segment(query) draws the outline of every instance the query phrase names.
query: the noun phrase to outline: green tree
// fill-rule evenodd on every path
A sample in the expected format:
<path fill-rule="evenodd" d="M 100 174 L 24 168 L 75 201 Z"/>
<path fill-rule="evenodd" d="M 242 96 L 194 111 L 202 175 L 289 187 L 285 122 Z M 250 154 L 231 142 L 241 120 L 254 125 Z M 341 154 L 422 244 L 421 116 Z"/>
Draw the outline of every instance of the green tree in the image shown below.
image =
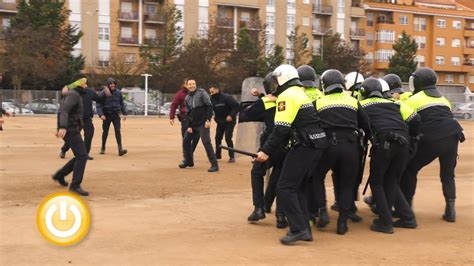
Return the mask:
<path fill-rule="evenodd" d="M 183 32 L 182 28 L 178 26 L 178 22 L 182 20 L 182 13 L 173 5 L 169 4 L 166 0 L 161 14 L 164 19 L 164 32 L 156 39 L 151 39 L 146 41 L 144 45 L 140 49 L 140 55 L 147 66 L 149 73 L 153 75 L 150 84 L 154 84 L 153 89 L 158 89 L 165 93 L 170 89 L 174 89 L 177 87 L 176 78 L 177 69 L 173 68 L 176 66 L 175 62 L 179 56 L 182 50 Z"/>
<path fill-rule="evenodd" d="M 280 65 L 284 63 L 285 61 L 285 57 L 283 53 L 283 47 L 277 44 L 278 45 L 275 45 L 272 52 L 268 55 L 267 56 L 265 60 L 266 64 L 266 68 L 263 70 L 265 76 L 268 72 L 272 71 Z"/>
<path fill-rule="evenodd" d="M 65 7 L 63 1 L 43 0 L 29 0 L 31 1 L 20 0 L 18 7 L 18 13 L 11 21 L 11 26 L 6 35 L 6 44 L 4 57 L 2 67 L 8 70 L 16 88 L 20 89 L 24 86 L 31 89 L 59 89 L 62 85 L 71 81 L 74 75 L 80 72 L 84 65 L 84 59 L 81 55 L 77 57 L 72 55 L 74 45 L 77 44 L 82 36 L 82 32 L 66 22 L 70 12 Z M 25 64 L 14 65 L 20 60 L 29 63 Z M 24 38 L 30 39 L 26 42 Z"/>
<path fill-rule="evenodd" d="M 293 31 L 288 37 L 287 35 L 287 37 L 290 42 L 294 57 L 293 59 L 294 63 L 293 64 L 297 67 L 308 63 L 311 59 L 309 55 L 310 55 L 309 44 L 309 40 L 306 34 L 307 33 L 300 33 L 300 27 L 296 25 L 294 33 Z"/>
<path fill-rule="evenodd" d="M 390 58 L 388 72 L 389 73 L 397 74 L 404 82 L 408 82 L 410 75 L 416 70 L 417 64 L 415 60 L 416 54 L 418 47 L 417 43 L 404 31 L 402 33 L 402 38 L 396 41 L 394 45 L 392 46 L 396 53 Z"/>

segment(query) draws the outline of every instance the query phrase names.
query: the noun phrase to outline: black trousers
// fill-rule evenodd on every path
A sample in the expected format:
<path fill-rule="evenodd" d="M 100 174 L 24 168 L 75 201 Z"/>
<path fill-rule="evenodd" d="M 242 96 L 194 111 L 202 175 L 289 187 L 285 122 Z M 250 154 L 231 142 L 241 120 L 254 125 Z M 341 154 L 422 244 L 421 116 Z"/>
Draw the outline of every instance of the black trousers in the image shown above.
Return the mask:
<path fill-rule="evenodd" d="M 103 130 L 102 139 L 102 148 L 105 149 L 107 139 L 109 130 L 111 123 L 112 123 L 114 127 L 115 135 L 118 147 L 120 149 L 122 148 L 121 129 L 121 122 L 120 115 L 117 113 L 107 113 L 103 115 L 105 115 L 106 119 L 103 123 L 102 126 Z"/>
<path fill-rule="evenodd" d="M 212 165 L 217 164 L 217 160 L 212 145 L 210 137 L 210 128 L 205 128 L 205 125 L 196 127 L 192 127 L 192 134 L 186 131 L 183 142 L 183 147 L 186 163 L 194 163 L 194 159 L 193 155 L 194 151 L 192 146 L 199 141 L 200 137 L 205 149 L 209 161 Z"/>
<path fill-rule="evenodd" d="M 333 174 L 333 180 L 335 196 L 338 203 L 339 211 L 339 219 L 346 219 L 349 212 L 353 212 L 354 196 L 354 185 L 356 182 L 360 164 L 360 148 L 356 138 L 353 136 L 349 136 L 350 140 L 348 139 L 341 140 L 340 142 L 331 144 L 324 152 L 322 158 L 313 173 L 312 183 L 314 187 L 313 190 L 317 199 L 317 206 L 321 208 L 326 206 L 326 201 L 325 178 L 329 170 L 332 170 Z"/>
<path fill-rule="evenodd" d="M 409 148 L 408 144 L 400 144 L 397 142 L 391 142 L 387 141 L 383 138 L 379 138 L 376 144 L 372 145 L 371 149 L 370 172 L 369 178 L 371 189 L 372 190 L 379 215 L 380 222 L 384 225 L 391 225 L 393 221 L 392 218 L 392 208 L 394 204 L 399 187 L 399 183 L 409 155 Z M 402 199 L 400 202 L 400 211 L 403 219 L 410 219 L 414 217 L 413 213 L 410 208 L 406 200 Z"/>
<path fill-rule="evenodd" d="M 305 181 L 310 177 L 310 171 L 319 163 L 323 150 L 300 145 L 291 149 L 285 159 L 279 181 L 277 187 L 277 199 L 279 196 L 283 211 L 288 220 L 291 233 L 292 232 L 297 232 L 302 230 L 309 229 L 309 222 L 308 222 L 306 198 L 304 194 Z"/>
<path fill-rule="evenodd" d="M 403 174 L 400 186 L 407 200 L 411 201 L 415 194 L 417 182 L 417 177 L 418 173 L 422 168 L 430 163 L 437 158 L 439 159 L 440 167 L 440 175 L 442 186 L 443 194 L 446 199 L 456 199 L 455 182 L 454 178 L 455 176 L 455 169 L 457 162 L 459 136 L 456 134 L 439 140 L 434 141 L 420 142 L 415 156 L 409 161 Z"/>
<path fill-rule="evenodd" d="M 180 118 L 181 126 L 182 143 L 183 151 L 183 159 L 185 159 L 184 140 L 184 138 L 188 128 L 189 128 L 189 122 L 186 118 L 182 118 L 181 120 Z M 193 152 L 194 152 L 196 148 L 199 141 L 199 136 L 197 135 L 198 136 L 197 139 L 195 138 L 192 139 L 192 148 Z"/>
<path fill-rule="evenodd" d="M 233 132 L 236 124 L 234 121 L 229 123 L 227 122 L 221 123 L 217 123 L 216 130 L 215 138 L 216 148 L 216 156 L 219 160 L 222 156 L 221 154 L 222 150 L 220 147 L 223 138 L 225 135 L 225 140 L 228 147 L 233 148 L 234 146 L 232 138 L 233 138 Z M 234 152 L 232 151 L 228 151 L 229 157 L 230 158 L 234 158 Z"/>
<path fill-rule="evenodd" d="M 286 151 L 283 147 L 278 150 L 271 156 L 267 162 L 263 163 L 255 161 L 252 167 L 251 172 L 251 179 L 252 195 L 253 205 L 257 208 L 266 208 L 270 209 L 276 196 L 276 189 L 283 165 L 284 160 L 286 156 Z M 272 168 L 272 171 L 268 182 L 267 187 L 264 194 L 264 178 L 268 169 Z M 281 204 L 277 196 L 276 214 L 282 214 Z"/>
<path fill-rule="evenodd" d="M 70 185 L 71 188 L 78 188 L 82 182 L 86 164 L 87 162 L 87 152 L 83 141 L 81 136 L 79 132 L 72 132 L 68 131 L 64 138 L 64 140 L 66 143 L 72 150 L 75 156 L 65 164 L 57 173 L 58 176 L 64 177 L 73 172 L 73 176 L 72 181 Z"/>
<path fill-rule="evenodd" d="M 93 123 L 91 118 L 87 118 L 89 119 L 84 119 L 84 126 L 82 130 L 84 131 L 84 142 L 86 150 L 86 151 L 89 155 L 91 148 L 92 140 L 94 135 L 94 131 L 95 131 Z M 63 146 L 61 148 L 62 152 L 66 153 L 70 148 L 70 146 L 65 142 Z"/>

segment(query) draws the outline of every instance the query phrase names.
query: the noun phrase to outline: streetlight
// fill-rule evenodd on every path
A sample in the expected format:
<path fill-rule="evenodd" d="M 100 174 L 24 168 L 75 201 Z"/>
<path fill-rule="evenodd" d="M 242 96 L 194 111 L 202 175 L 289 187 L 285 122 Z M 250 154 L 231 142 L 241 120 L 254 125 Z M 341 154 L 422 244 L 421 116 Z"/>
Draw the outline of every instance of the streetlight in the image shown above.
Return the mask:
<path fill-rule="evenodd" d="M 324 36 L 328 33 L 333 30 L 331 26 L 329 29 L 324 32 L 323 31 L 321 46 L 321 60 L 323 63 L 324 49 Z"/>
<path fill-rule="evenodd" d="M 94 36 L 95 32 L 96 31 L 92 30 L 91 35 L 91 66 L 94 66 L 94 59 L 95 61 L 94 54 Z M 89 11 L 86 12 L 87 15 L 91 16 L 91 19 L 93 27 L 91 28 L 94 28 L 94 23 L 93 19 L 96 13 L 97 14 L 99 11 L 99 9 L 95 9 L 94 13 L 93 13 Z"/>
<path fill-rule="evenodd" d="M 145 104 L 144 115 L 147 116 L 148 114 L 148 78 L 152 76 L 151 74 L 141 74 L 141 76 L 145 77 Z"/>

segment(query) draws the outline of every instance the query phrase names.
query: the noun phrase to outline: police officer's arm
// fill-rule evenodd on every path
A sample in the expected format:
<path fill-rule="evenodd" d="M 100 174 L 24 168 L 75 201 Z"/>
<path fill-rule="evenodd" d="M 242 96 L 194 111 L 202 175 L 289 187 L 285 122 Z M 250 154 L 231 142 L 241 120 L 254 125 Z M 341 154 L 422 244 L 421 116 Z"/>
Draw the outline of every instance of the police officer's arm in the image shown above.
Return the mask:
<path fill-rule="evenodd" d="M 264 120 L 264 115 L 265 109 L 264 98 L 261 98 L 249 106 L 244 109 L 240 112 L 239 123 L 246 122 L 263 122 Z"/>
<path fill-rule="evenodd" d="M 400 112 L 404 121 L 408 124 L 410 136 L 414 137 L 418 136 L 420 132 L 421 116 L 407 104 L 403 102 L 400 102 Z"/>
<path fill-rule="evenodd" d="M 275 124 L 274 129 L 261 149 L 261 151 L 270 156 L 277 150 L 278 146 L 288 142 L 291 136 L 292 132 L 292 124 L 299 110 L 299 106 L 289 97 L 284 97 L 280 96 L 277 100 L 276 107 L 275 120 Z"/>
<path fill-rule="evenodd" d="M 372 132 L 370 126 L 370 120 L 367 114 L 364 109 L 360 104 L 358 101 L 358 120 L 359 128 L 360 128 L 364 131 L 366 140 L 367 139 L 370 139 L 372 135 Z"/>

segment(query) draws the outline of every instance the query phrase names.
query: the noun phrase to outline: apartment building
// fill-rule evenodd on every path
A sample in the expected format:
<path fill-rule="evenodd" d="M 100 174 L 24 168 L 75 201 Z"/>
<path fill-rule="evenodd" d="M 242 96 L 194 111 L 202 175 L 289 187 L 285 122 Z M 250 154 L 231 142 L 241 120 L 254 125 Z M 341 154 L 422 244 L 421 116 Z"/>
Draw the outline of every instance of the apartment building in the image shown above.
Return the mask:
<path fill-rule="evenodd" d="M 403 30 L 413 37 L 418 45 L 416 60 L 419 66 L 425 66 L 433 68 L 438 74 L 440 84 L 457 84 L 466 86 L 474 91 L 474 10 L 464 6 L 458 5 L 456 1 L 443 0 L 443 1 L 432 0 L 410 1 L 406 0 L 403 4 L 392 1 L 385 1 L 389 3 L 365 2 L 365 9 L 366 16 L 365 20 L 366 41 L 362 43 L 362 47 L 367 53 L 366 57 L 375 72 L 382 72 L 388 68 L 389 58 L 395 53 L 391 46 L 401 35 Z"/>

